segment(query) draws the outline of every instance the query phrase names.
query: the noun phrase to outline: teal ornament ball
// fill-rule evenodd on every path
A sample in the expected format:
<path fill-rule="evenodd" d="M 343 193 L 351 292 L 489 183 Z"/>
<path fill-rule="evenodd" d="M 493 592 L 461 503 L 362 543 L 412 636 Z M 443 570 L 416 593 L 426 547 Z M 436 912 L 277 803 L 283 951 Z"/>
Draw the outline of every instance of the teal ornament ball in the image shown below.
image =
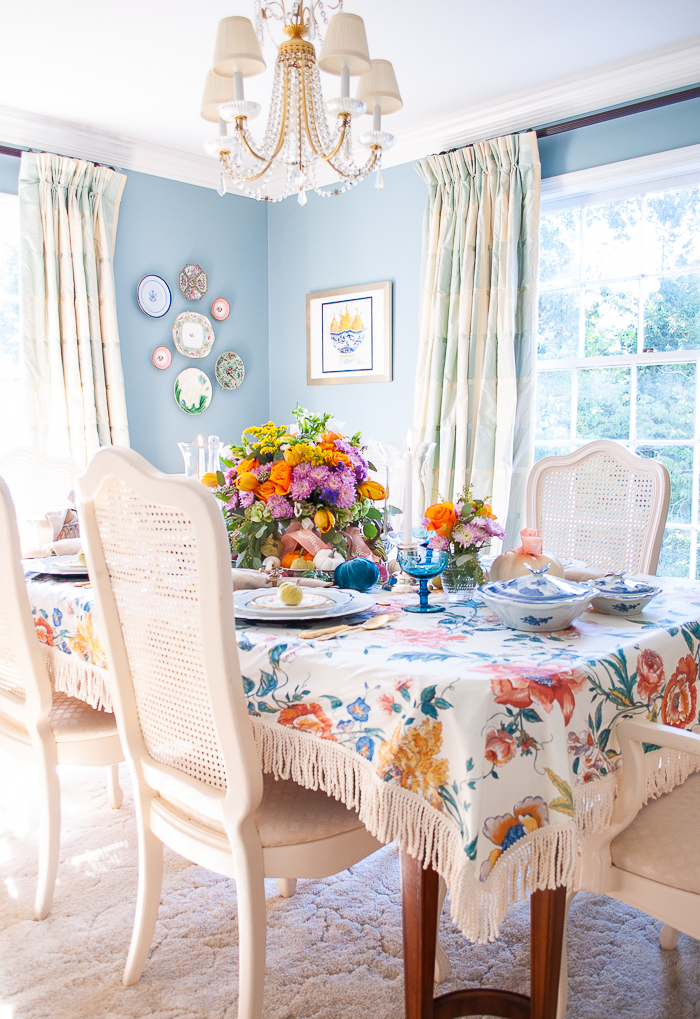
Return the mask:
<path fill-rule="evenodd" d="M 339 588 L 365 591 L 377 583 L 380 577 L 380 572 L 377 566 L 369 560 L 362 558 L 355 558 L 339 564 L 335 569 L 333 576 L 335 582 Z"/>

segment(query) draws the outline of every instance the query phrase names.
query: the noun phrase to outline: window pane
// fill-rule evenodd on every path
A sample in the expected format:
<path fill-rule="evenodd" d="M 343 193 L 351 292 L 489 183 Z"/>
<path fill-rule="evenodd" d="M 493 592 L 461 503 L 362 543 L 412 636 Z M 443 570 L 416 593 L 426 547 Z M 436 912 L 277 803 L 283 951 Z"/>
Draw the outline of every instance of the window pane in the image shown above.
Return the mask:
<path fill-rule="evenodd" d="M 657 460 L 665 466 L 669 473 L 671 484 L 671 493 L 668 517 L 669 523 L 691 523 L 692 517 L 693 451 L 692 446 L 638 446 L 635 451 L 639 455 Z"/>
<path fill-rule="evenodd" d="M 578 371 L 578 400 L 577 433 L 579 438 L 586 439 L 606 438 L 611 439 L 627 439 L 629 435 L 630 379 L 630 368 L 604 368 L 602 369 L 583 369 Z"/>
<path fill-rule="evenodd" d="M 572 448 L 568 445 L 547 446 L 537 445 L 534 451 L 534 462 L 537 462 L 545 457 L 566 455 L 572 451 Z"/>
<path fill-rule="evenodd" d="M 0 297 L 0 370 L 3 381 L 7 381 L 10 377 L 17 378 L 19 371 L 19 344 L 18 321 L 18 298 Z"/>
<path fill-rule="evenodd" d="M 539 372 L 537 376 L 537 416 L 536 439 L 568 439 L 570 435 L 571 389 L 571 371 L 552 371 L 548 372 Z"/>
<path fill-rule="evenodd" d="M 671 526 L 666 528 L 658 562 L 657 572 L 658 576 L 687 577 L 689 572 L 691 531 L 678 529 Z"/>
<path fill-rule="evenodd" d="M 700 274 L 691 273 L 682 275 L 645 280 L 644 317 L 644 346 L 653 348 L 657 351 L 700 348 Z"/>
<path fill-rule="evenodd" d="M 646 272 L 655 272 L 687 266 L 700 265 L 700 188 L 694 187 L 648 195 L 646 199 L 644 240 L 644 264 Z"/>
<path fill-rule="evenodd" d="M 0 203 L 0 295 L 18 295 L 18 264 L 19 260 L 18 239 L 18 209 L 12 204 Z"/>
<path fill-rule="evenodd" d="M 637 352 L 638 312 L 638 299 L 639 289 L 638 282 L 609 286 L 603 285 L 587 288 L 585 295 L 585 356 L 595 356 Z"/>
<path fill-rule="evenodd" d="M 641 254 L 641 198 L 630 198 L 585 208 L 584 277 L 588 279 L 619 278 L 638 274 L 640 270 Z"/>
<path fill-rule="evenodd" d="M 540 258 L 539 279 L 541 284 L 554 285 L 578 281 L 580 256 L 580 209 L 572 209 L 542 215 L 540 222 Z"/>
<path fill-rule="evenodd" d="M 637 384 L 637 437 L 641 439 L 656 438 L 671 439 L 692 438 L 694 429 L 695 391 L 695 367 L 692 363 L 639 366 Z"/>
<path fill-rule="evenodd" d="M 545 291 L 541 293 L 539 300 L 538 335 L 538 356 L 543 359 L 575 357 L 578 353 L 579 289 Z"/>

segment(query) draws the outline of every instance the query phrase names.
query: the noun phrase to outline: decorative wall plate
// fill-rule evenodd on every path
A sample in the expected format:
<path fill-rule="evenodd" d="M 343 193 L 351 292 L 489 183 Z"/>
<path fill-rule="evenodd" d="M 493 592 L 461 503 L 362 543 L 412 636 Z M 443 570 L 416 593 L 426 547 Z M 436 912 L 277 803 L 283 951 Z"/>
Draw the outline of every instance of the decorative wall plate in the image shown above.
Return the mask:
<path fill-rule="evenodd" d="M 170 349 L 164 346 L 158 346 L 153 352 L 152 357 L 152 361 L 155 367 L 161 370 L 167 369 L 170 365 L 172 361 L 172 355 Z"/>
<path fill-rule="evenodd" d="M 174 386 L 174 396 L 179 407 L 188 415 L 194 415 L 202 413 L 210 404 L 212 397 L 212 385 L 207 375 L 199 369 L 193 368 L 187 368 L 177 376 Z"/>
<path fill-rule="evenodd" d="M 200 300 L 207 291 L 208 287 L 208 281 L 207 276 L 203 269 L 197 264 L 186 264 L 179 274 L 178 282 L 180 290 L 187 300 Z"/>
<path fill-rule="evenodd" d="M 193 358 L 203 358 L 209 354 L 215 341 L 215 337 L 210 320 L 206 316 L 193 312 L 183 312 L 178 315 L 173 326 L 173 337 L 177 351 L 185 356 Z"/>
<path fill-rule="evenodd" d="M 157 318 L 163 317 L 169 309 L 171 304 L 171 292 L 166 282 L 160 277 L 156 275 L 146 275 L 139 283 L 137 287 L 137 301 L 142 311 L 150 317 Z"/>
<path fill-rule="evenodd" d="M 222 388 L 228 390 L 236 389 L 242 384 L 245 374 L 245 368 L 242 359 L 235 352 L 227 351 L 222 353 L 216 361 L 215 370 L 215 376 L 217 381 Z"/>
<path fill-rule="evenodd" d="M 224 298 L 216 298 L 212 304 L 211 309 L 211 313 L 214 319 L 221 321 L 225 320 L 230 315 L 230 303 Z"/>

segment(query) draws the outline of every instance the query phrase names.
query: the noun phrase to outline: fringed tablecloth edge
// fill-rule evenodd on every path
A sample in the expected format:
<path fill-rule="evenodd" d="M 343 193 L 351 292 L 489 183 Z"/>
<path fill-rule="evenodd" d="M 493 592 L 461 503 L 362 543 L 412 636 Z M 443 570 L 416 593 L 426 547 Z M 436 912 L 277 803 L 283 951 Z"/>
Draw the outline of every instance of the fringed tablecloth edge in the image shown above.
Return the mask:
<path fill-rule="evenodd" d="M 42 643 L 41 647 L 44 655 L 44 659 L 50 679 L 55 690 L 80 699 L 97 709 L 102 709 L 109 712 L 113 711 L 112 699 L 109 692 L 108 677 L 108 670 L 91 664 L 75 656 L 64 652 L 58 648 Z"/>

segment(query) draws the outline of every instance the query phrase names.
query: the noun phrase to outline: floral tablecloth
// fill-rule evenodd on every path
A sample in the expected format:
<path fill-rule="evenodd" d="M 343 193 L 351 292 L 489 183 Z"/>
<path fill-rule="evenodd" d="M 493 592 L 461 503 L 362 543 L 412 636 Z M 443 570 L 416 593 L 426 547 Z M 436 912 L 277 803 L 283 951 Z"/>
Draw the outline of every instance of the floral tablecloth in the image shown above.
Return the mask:
<path fill-rule="evenodd" d="M 357 809 L 370 830 L 384 841 L 395 840 L 436 867 L 450 886 L 453 919 L 472 940 L 493 937 L 510 906 L 536 888 L 574 883 L 581 836 L 610 824 L 619 759 L 613 724 L 622 716 L 634 715 L 677 726 L 698 729 L 697 677 L 700 654 L 700 583 L 655 577 L 663 592 L 639 617 L 627 619 L 588 612 L 568 630 L 530 635 L 507 629 L 482 605 L 471 604 L 434 615 L 406 614 L 383 630 L 357 631 L 323 642 L 300 639 L 298 629 L 242 624 L 237 631 L 243 681 L 265 770 L 331 793 Z M 92 590 L 42 578 L 28 581 L 38 638 L 46 644 L 57 687 L 108 709 L 111 705 L 104 654 L 92 622 Z M 698 759 L 649 747 L 647 756 L 649 796 L 667 791 L 698 767 Z M 391 599 L 380 592 L 377 613 L 401 609 L 412 596 Z"/>

